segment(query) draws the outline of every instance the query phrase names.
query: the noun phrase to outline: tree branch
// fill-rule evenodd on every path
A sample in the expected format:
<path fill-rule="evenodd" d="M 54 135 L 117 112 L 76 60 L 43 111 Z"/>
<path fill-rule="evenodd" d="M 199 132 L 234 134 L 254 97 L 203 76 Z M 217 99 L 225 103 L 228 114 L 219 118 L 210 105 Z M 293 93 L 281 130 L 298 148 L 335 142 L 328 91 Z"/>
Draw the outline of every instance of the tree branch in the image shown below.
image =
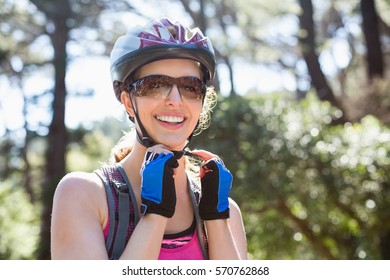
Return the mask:
<path fill-rule="evenodd" d="M 305 221 L 295 216 L 290 210 L 288 206 L 287 206 L 283 197 L 279 196 L 277 200 L 277 209 L 285 216 L 294 222 L 301 231 L 308 239 L 315 248 L 323 255 L 328 259 L 330 260 L 334 260 L 335 258 L 328 247 L 324 245 L 322 241 L 317 237 L 309 227 Z"/>

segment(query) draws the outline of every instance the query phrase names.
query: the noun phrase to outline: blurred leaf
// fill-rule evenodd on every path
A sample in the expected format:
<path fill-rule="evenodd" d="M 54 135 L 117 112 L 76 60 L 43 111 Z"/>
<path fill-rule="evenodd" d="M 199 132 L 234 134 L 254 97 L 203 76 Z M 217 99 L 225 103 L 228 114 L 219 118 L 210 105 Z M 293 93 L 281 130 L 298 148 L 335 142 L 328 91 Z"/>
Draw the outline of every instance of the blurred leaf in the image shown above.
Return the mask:
<path fill-rule="evenodd" d="M 12 181 L 6 181 L 1 183 L 0 192 L 0 259 L 31 259 L 37 244 L 39 232 L 38 213 L 38 209 L 33 207 L 23 190 L 16 186 L 12 186 Z"/>

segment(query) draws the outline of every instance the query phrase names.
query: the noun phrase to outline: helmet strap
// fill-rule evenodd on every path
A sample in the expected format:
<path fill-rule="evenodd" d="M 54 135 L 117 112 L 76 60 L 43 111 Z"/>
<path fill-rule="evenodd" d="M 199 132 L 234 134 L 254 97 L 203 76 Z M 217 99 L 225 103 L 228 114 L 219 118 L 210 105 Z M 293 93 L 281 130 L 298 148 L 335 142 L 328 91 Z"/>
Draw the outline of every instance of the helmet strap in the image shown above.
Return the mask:
<path fill-rule="evenodd" d="M 136 103 L 133 99 L 133 97 L 134 96 L 130 95 L 131 104 L 132 104 L 134 112 L 134 115 L 137 122 L 141 131 L 140 133 L 137 128 L 136 131 L 136 137 L 138 142 L 145 147 L 148 148 L 155 145 L 154 141 L 149 137 L 139 117 L 138 112 L 138 108 L 136 107 Z"/>

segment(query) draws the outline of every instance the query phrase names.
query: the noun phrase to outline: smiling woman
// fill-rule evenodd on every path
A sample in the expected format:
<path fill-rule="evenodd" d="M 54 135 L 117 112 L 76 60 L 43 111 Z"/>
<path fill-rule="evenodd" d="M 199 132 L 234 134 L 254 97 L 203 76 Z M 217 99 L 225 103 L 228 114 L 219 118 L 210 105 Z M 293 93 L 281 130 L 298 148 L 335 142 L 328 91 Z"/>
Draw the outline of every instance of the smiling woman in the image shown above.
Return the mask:
<path fill-rule="evenodd" d="M 116 162 L 91 173 L 70 173 L 60 182 L 55 194 L 52 217 L 52 258 L 59 259 L 245 259 L 247 255 L 245 232 L 239 207 L 229 196 L 232 183 L 232 175 L 218 156 L 208 151 L 189 151 L 187 147 L 193 135 L 206 128 L 210 117 L 210 111 L 216 100 L 216 92 L 208 85 L 215 75 L 215 55 L 209 39 L 197 28 L 192 29 L 164 18 L 151 21 L 144 26 L 133 27 L 127 34 L 118 39 L 111 53 L 111 74 L 116 98 L 124 107 L 130 119 L 135 125 L 136 142 L 126 137 L 120 142 L 125 148 L 115 155 Z M 188 156 L 195 157 L 199 163 L 196 169 L 188 160 Z"/>
<path fill-rule="evenodd" d="M 202 102 L 206 94 L 206 86 L 200 78 L 201 71 L 197 62 L 187 59 L 171 59 L 167 60 L 160 60 L 152 62 L 142 67 L 133 77 L 143 77 L 133 82 L 124 82 L 128 85 L 127 92 L 132 92 L 132 95 L 126 94 L 121 95 L 121 101 L 124 104 L 131 119 L 135 118 L 140 130 L 138 132 L 138 137 L 144 145 L 151 145 L 151 143 L 160 143 L 164 144 L 171 150 L 183 150 L 187 144 L 185 139 L 191 138 L 197 124 L 202 108 Z M 167 122 L 168 118 L 169 120 L 178 119 L 178 122 Z M 144 123 L 151 117 L 151 123 Z M 156 124 L 152 120 L 157 120 Z"/>

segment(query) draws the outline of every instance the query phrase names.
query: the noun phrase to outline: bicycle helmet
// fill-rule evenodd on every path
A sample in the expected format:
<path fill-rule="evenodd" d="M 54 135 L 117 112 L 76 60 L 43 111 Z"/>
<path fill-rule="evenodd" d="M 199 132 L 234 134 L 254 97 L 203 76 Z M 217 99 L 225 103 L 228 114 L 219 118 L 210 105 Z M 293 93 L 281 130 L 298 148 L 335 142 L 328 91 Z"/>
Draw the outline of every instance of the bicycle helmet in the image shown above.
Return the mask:
<path fill-rule="evenodd" d="M 214 51 L 210 40 L 197 28 L 192 29 L 183 25 L 179 22 L 173 23 L 167 18 L 163 18 L 158 20 L 151 20 L 143 26 L 136 26 L 131 29 L 123 36 L 119 37 L 114 46 L 110 56 L 110 63 L 111 77 L 113 82 L 116 98 L 120 101 L 120 93 L 119 86 L 139 68 L 149 63 L 160 60 L 167 59 L 190 59 L 199 62 L 203 73 L 203 78 L 206 83 L 212 80 L 214 76 L 216 63 Z M 137 140 L 147 148 L 156 144 L 148 135 L 139 118 L 133 98 L 131 98 L 135 114 L 135 118 L 138 122 L 141 133 L 136 130 L 137 134 Z M 192 137 L 192 133 L 187 140 L 187 145 Z"/>
<path fill-rule="evenodd" d="M 212 45 L 208 37 L 204 36 L 202 32 L 197 28 L 190 29 L 189 27 L 184 26 L 178 22 L 172 23 L 168 18 L 163 18 L 159 20 L 151 20 L 143 26 L 136 26 L 128 31 L 126 35 L 119 37 L 114 46 L 110 56 L 111 76 L 113 83 L 120 82 L 124 82 L 126 78 L 139 68 L 151 62 L 164 59 L 173 59 L 177 58 L 194 60 L 200 63 L 202 67 L 205 71 L 204 75 L 205 83 L 213 79 L 215 70 L 215 57 Z M 120 102 L 120 93 L 116 92 L 116 97 Z"/>

